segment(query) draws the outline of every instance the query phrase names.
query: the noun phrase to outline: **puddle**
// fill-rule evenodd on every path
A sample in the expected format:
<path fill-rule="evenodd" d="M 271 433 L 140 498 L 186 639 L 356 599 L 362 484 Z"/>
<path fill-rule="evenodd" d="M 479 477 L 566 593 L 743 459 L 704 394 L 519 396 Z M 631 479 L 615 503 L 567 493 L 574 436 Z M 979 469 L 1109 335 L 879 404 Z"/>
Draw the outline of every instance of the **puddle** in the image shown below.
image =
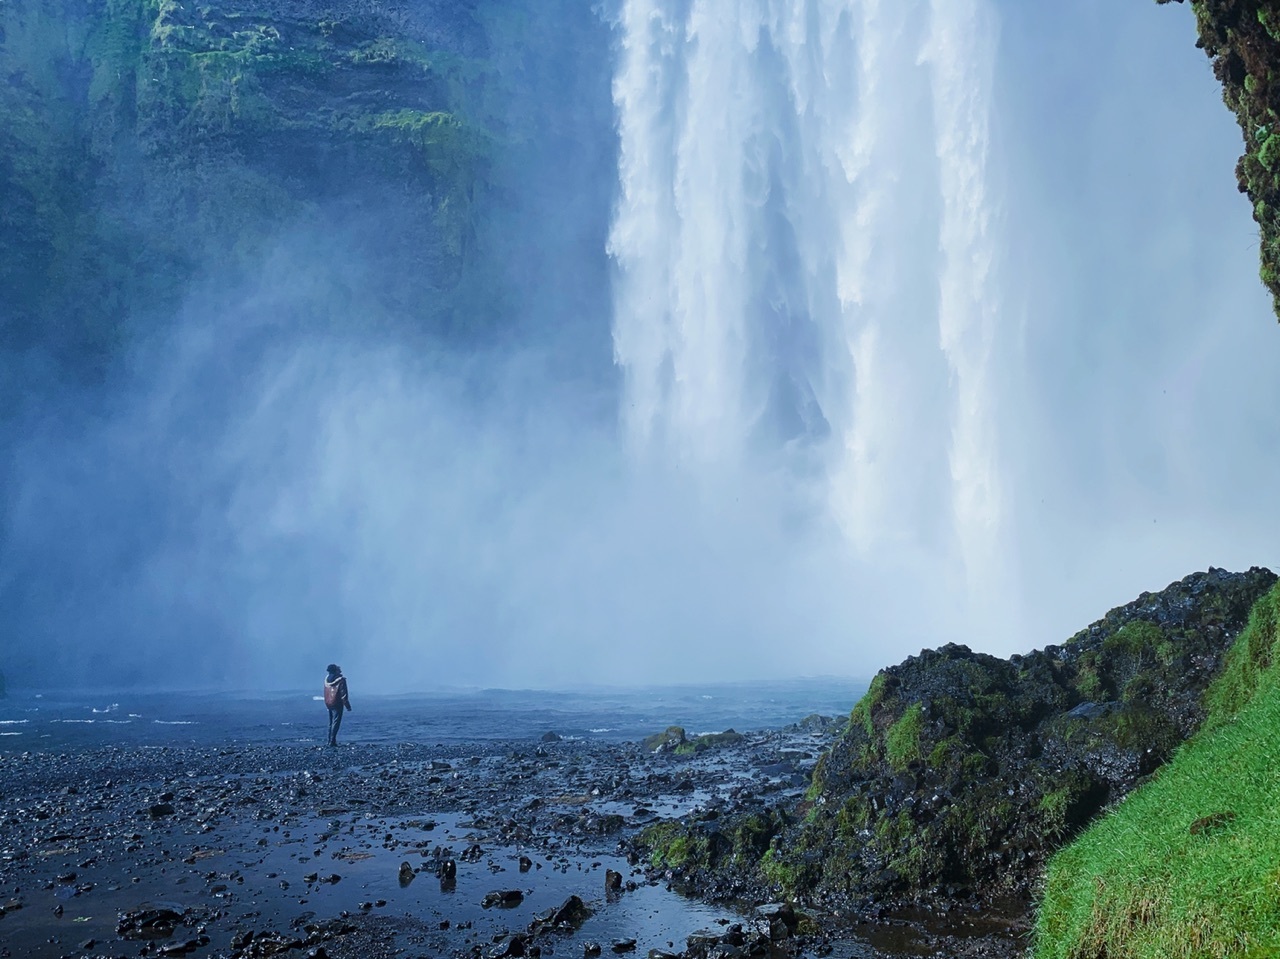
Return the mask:
<path fill-rule="evenodd" d="M 283 930 L 312 915 L 320 919 L 352 914 L 408 917 L 439 931 L 430 937 L 433 949 L 453 951 L 492 941 L 497 935 L 526 929 L 536 915 L 560 906 L 570 895 L 577 895 L 594 911 L 573 941 L 597 940 L 606 948 L 615 939 L 636 938 L 639 956 L 651 949 L 680 949 L 691 932 L 744 920 L 731 912 L 685 898 L 661 886 L 646 885 L 621 856 L 549 853 L 526 846 L 489 842 L 464 813 L 393 817 L 328 812 L 269 825 L 221 825 L 216 843 L 201 843 L 201 835 L 178 831 L 150 843 L 141 865 L 76 867 L 75 863 L 47 863 L 75 880 L 45 890 L 28 885 L 23 909 L 0 917 L 0 937 L 15 954 L 37 959 L 63 956 L 91 938 L 99 949 L 136 951 L 135 945 L 121 942 L 116 931 L 118 914 L 162 902 L 174 909 L 207 909 L 209 944 L 188 956 L 227 954 L 232 936 L 242 928 Z M 638 883 L 636 889 L 606 896 L 604 875 L 609 868 Z M 517 889 L 523 898 L 510 908 L 482 906 L 486 894 Z M 453 858 L 457 870 L 454 884 L 443 884 L 432 871 L 439 857 Z M 412 881 L 400 883 L 402 862 L 415 870 Z M 532 862 L 526 871 L 520 870 L 521 856 Z M 182 928 L 174 938 L 191 934 Z"/>

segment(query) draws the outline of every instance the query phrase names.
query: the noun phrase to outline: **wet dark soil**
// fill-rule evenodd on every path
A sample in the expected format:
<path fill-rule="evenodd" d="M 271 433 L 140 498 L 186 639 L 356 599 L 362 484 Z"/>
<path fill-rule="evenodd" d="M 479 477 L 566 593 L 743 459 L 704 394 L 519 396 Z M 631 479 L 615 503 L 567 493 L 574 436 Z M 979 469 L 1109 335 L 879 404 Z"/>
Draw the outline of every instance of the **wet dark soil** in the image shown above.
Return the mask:
<path fill-rule="evenodd" d="M 796 801 L 831 734 L 793 728 L 749 734 L 741 741 L 689 757 L 646 753 L 639 744 L 566 741 L 428 745 L 154 747 L 102 748 L 73 753 L 0 753 L 0 957 L 143 956 L 299 957 L 624 955 L 716 957 L 807 955 L 854 957 L 901 955 L 1012 956 L 1020 953 L 1025 917 L 963 911 L 796 916 L 763 902 L 704 903 L 672 889 L 669 876 L 650 867 L 632 843 L 645 824 L 706 809 Z"/>

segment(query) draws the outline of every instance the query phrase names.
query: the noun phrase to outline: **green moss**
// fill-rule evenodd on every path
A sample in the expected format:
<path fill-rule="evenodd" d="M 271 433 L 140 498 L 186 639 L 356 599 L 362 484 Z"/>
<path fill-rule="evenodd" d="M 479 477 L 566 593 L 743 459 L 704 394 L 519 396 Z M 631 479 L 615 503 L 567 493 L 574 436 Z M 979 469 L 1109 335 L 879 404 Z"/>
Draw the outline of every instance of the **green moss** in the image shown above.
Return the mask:
<path fill-rule="evenodd" d="M 688 827 L 677 821 L 664 821 L 645 828 L 638 837 L 641 844 L 650 849 L 650 862 L 656 868 L 681 868 L 691 864 L 705 854 L 705 841 L 691 835 Z"/>
<path fill-rule="evenodd" d="M 889 866 L 896 871 L 908 883 L 913 886 L 922 885 L 933 870 L 934 865 L 931 859 L 931 853 L 922 836 L 919 841 L 913 842 L 903 851 L 889 859 Z"/>
<path fill-rule="evenodd" d="M 762 857 L 770 848 L 771 841 L 778 835 L 782 828 L 783 821 L 777 814 L 771 813 L 748 815 L 732 823 L 728 831 L 731 844 L 730 856 L 734 865 L 740 867 L 751 867 L 757 865 Z"/>
<path fill-rule="evenodd" d="M 1068 817 L 1073 799 L 1073 790 L 1068 786 L 1062 786 L 1041 795 L 1036 804 L 1036 808 L 1041 818 L 1042 828 L 1050 835 L 1060 835 L 1067 831 L 1068 825 Z"/>
<path fill-rule="evenodd" d="M 1075 685 L 1081 697 L 1087 701 L 1100 701 L 1107 698 L 1107 692 L 1096 662 L 1082 657 L 1077 672 Z"/>
<path fill-rule="evenodd" d="M 1280 11 L 1264 6 L 1260 6 L 1257 11 L 1257 20 L 1273 41 L 1280 42 Z"/>
<path fill-rule="evenodd" d="M 963 741 L 957 736 L 950 736 L 937 742 L 930 752 L 928 759 L 929 766 L 936 770 L 944 770 L 955 764 L 962 762 L 965 755 L 968 751 Z"/>
<path fill-rule="evenodd" d="M 672 725 L 662 732 L 646 737 L 643 741 L 643 747 L 646 751 L 653 752 L 663 748 L 676 749 L 687 741 L 686 731 L 682 726 Z"/>
<path fill-rule="evenodd" d="M 347 309 L 340 296 L 318 298 L 317 311 L 331 310 L 333 325 L 389 319 L 439 329 L 459 318 L 499 320 L 503 291 L 491 259 L 505 238 L 479 238 L 496 140 L 487 129 L 526 131 L 539 122 L 509 117 L 510 71 L 398 36 L 369 36 L 366 21 L 311 20 L 300 8 L 180 3 L 173 0 L 101 0 L 88 6 L 28 0 L 0 8 L 0 71 L 23 82 L 0 85 L 0 186 L 6 209 L 0 228 L 0 286 L 6 290 L 5 336 L 11 343 L 38 342 L 44 352 L 94 366 L 105 362 L 137 323 L 168 314 L 199 271 L 234 278 L 259 268 L 263 250 L 282 229 L 304 229 L 337 216 L 329 199 L 352 186 L 404 197 L 406 229 L 386 233 L 387 254 L 369 257 L 379 268 L 358 308 Z"/>
<path fill-rule="evenodd" d="M 965 780 L 972 781 L 990 774 L 992 763 L 990 757 L 979 751 L 972 751 L 965 755 L 962 762 L 961 777 Z"/>
<path fill-rule="evenodd" d="M 864 795 L 854 793 L 847 797 L 840 806 L 835 817 L 836 830 L 840 835 L 853 836 L 865 829 L 872 821 L 874 817 L 874 812 L 871 805 Z"/>
<path fill-rule="evenodd" d="M 874 735 L 873 712 L 883 700 L 887 681 L 885 675 L 882 671 L 873 678 L 867 691 L 855 705 L 850 715 L 850 724 L 862 726 L 868 736 Z"/>
<path fill-rule="evenodd" d="M 1142 620 L 1133 620 L 1114 632 L 1103 641 L 1102 648 L 1104 654 L 1111 656 L 1124 655 L 1139 656 L 1151 650 L 1164 639 L 1164 632 L 1157 624 Z"/>
<path fill-rule="evenodd" d="M 903 771 L 910 762 L 922 758 L 921 743 L 921 735 L 923 727 L 923 709 L 920 703 L 913 703 L 885 734 L 885 752 L 886 760 L 895 771 Z"/>
<path fill-rule="evenodd" d="M 769 882 L 789 896 L 794 894 L 799 885 L 800 871 L 796 864 L 788 860 L 783 852 L 771 847 L 765 852 L 760 861 L 759 865 L 761 872 Z"/>

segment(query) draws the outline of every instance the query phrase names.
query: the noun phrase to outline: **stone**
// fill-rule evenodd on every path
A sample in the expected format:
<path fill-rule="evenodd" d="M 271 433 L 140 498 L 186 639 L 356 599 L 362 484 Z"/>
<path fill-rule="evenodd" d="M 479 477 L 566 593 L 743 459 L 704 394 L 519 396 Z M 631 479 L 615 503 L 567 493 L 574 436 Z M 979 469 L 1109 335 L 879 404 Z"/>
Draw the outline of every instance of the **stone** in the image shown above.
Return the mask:
<path fill-rule="evenodd" d="M 485 908 L 495 907 L 504 908 L 511 908 L 523 902 L 524 896 L 520 890 L 498 890 L 487 893 L 483 898 L 481 904 Z"/>
<path fill-rule="evenodd" d="M 687 742 L 686 731 L 681 726 L 670 726 L 663 732 L 649 736 L 643 742 L 643 748 L 649 752 L 667 752 L 672 751 Z"/>
<path fill-rule="evenodd" d="M 183 921 L 183 915 L 174 910 L 166 907 L 142 908 L 120 915 L 117 925 L 117 933 L 124 939 L 156 939 L 169 937 Z"/>

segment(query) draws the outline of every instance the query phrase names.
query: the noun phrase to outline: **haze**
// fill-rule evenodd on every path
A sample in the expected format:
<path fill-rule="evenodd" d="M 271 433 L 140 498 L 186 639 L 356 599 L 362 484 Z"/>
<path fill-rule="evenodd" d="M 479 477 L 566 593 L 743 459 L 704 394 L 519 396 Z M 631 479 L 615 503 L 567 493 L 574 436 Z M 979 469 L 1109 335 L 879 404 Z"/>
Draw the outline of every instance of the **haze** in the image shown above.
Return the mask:
<path fill-rule="evenodd" d="M 155 335 L 133 340 L 104 390 L 72 389 L 6 417 L 4 523 L 0 530 L 1 665 L 13 686 L 307 687 L 335 660 L 362 690 L 400 691 L 455 685 L 542 687 L 872 673 L 924 648 L 957 641 L 1001 656 L 1061 641 L 1117 605 L 1208 565 L 1242 568 L 1274 562 L 1280 385 L 1272 374 L 1280 333 L 1257 275 L 1257 233 L 1232 175 L 1241 140 L 1183 6 L 966 0 L 880 4 L 855 0 L 625 0 L 581 15 L 600 50 L 556 74 L 557 50 L 545 50 L 544 88 L 513 90 L 512 110 L 567 110 L 577 150 L 532 144 L 502 174 L 519 201 L 493 229 L 508 238 L 513 334 L 484 344 L 410 341 L 372 325 L 365 336 L 315 328 L 308 311 L 342 294 L 359 310 L 366 237 L 391 215 L 366 204 L 330 236 L 285 223 L 250 283 L 205 275 Z"/>

